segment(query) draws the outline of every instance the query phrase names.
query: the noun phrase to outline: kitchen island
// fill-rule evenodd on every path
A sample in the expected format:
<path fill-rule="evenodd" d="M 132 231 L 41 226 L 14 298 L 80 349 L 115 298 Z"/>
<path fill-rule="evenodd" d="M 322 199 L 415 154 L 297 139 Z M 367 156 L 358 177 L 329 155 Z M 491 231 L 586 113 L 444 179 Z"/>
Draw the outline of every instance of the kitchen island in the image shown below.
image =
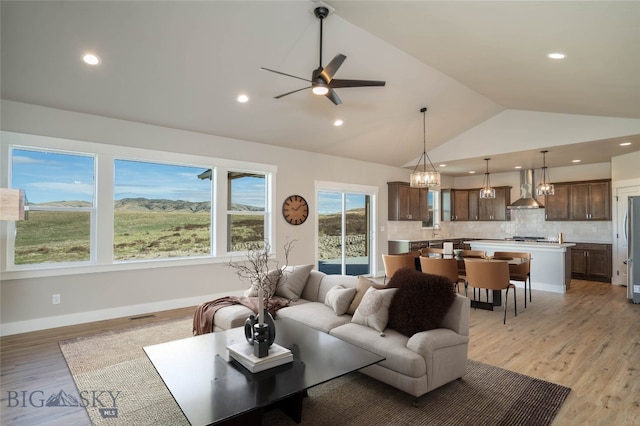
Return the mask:
<path fill-rule="evenodd" d="M 489 257 L 497 251 L 520 252 L 530 252 L 532 257 L 530 270 L 531 280 L 531 288 L 533 289 L 558 293 L 565 293 L 569 287 L 571 279 L 571 247 L 576 245 L 573 243 L 529 242 L 494 240 L 473 240 L 467 242 L 473 250 L 484 250 Z M 516 283 L 519 287 L 523 283 Z"/>

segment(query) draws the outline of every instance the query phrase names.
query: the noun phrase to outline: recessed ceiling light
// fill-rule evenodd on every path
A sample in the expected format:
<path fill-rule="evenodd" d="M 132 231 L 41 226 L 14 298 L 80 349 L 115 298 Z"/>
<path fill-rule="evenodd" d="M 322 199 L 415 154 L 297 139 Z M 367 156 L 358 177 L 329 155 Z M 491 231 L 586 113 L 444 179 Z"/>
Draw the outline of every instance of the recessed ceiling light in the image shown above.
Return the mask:
<path fill-rule="evenodd" d="M 82 59 L 86 64 L 91 65 L 98 65 L 101 61 L 99 57 L 97 55 L 89 53 L 87 53 L 82 56 Z"/>
<path fill-rule="evenodd" d="M 631 145 L 631 142 L 623 142 L 618 145 L 622 146 L 627 146 Z"/>
<path fill-rule="evenodd" d="M 334 121 L 334 126 L 338 127 L 343 125 L 344 124 L 343 120 L 339 119 L 338 119 Z"/>
<path fill-rule="evenodd" d="M 555 52 L 547 54 L 547 57 L 551 59 L 563 59 L 567 56 L 565 54 L 558 52 Z"/>
<path fill-rule="evenodd" d="M 472 171 L 467 172 L 470 174 L 475 174 L 476 173 L 473 169 Z"/>
<path fill-rule="evenodd" d="M 443 168 L 447 166 L 446 164 L 438 164 L 440 165 L 438 166 Z"/>
<path fill-rule="evenodd" d="M 237 101 L 240 103 L 244 103 L 248 102 L 249 98 L 247 95 L 243 94 L 242 94 L 237 97 Z"/>
<path fill-rule="evenodd" d="M 572 163 L 578 163 L 582 161 L 578 159 L 574 159 L 573 161 L 572 159 Z"/>

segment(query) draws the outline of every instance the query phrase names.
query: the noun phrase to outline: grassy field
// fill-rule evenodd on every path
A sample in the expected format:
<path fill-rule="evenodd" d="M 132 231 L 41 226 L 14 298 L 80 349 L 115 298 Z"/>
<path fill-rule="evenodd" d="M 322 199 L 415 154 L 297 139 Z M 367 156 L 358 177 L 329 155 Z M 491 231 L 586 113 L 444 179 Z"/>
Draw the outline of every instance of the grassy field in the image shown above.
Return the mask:
<path fill-rule="evenodd" d="M 116 210 L 114 218 L 114 243 L 113 252 L 115 261 L 143 259 L 198 256 L 210 254 L 210 215 L 208 211 L 180 211 L 168 212 Z M 15 265 L 57 262 L 90 261 L 90 214 L 85 212 L 54 212 L 30 211 L 28 221 L 16 222 L 17 234 L 15 249 Z M 262 217 L 238 214 L 231 217 L 232 251 L 244 251 L 250 246 L 264 242 Z M 341 220 L 340 215 L 319 215 L 319 245 L 320 259 L 329 259 L 340 256 L 340 244 Z M 350 256 L 362 256 L 365 250 L 366 223 L 363 211 L 348 212 L 347 247 Z"/>
<path fill-rule="evenodd" d="M 122 212 L 116 211 L 114 219 L 114 260 L 126 260 L 209 255 L 211 248 L 210 216 L 208 212 Z M 88 213 L 66 212 L 51 212 L 31 211 L 28 221 L 17 222 L 17 234 L 15 252 L 15 264 L 27 264 L 57 262 L 88 261 L 90 257 L 90 217 Z M 250 244 L 263 241 L 262 219 L 249 215 L 235 215 L 233 222 L 233 250 L 244 251 Z"/>

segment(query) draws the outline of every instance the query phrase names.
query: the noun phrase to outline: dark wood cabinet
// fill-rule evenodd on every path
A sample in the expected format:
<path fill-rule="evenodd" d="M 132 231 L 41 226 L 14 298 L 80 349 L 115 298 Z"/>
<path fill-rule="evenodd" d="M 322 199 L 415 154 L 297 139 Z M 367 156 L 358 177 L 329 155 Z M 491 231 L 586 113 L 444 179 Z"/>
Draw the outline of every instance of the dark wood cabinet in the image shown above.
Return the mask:
<path fill-rule="evenodd" d="M 496 191 L 496 198 L 492 199 L 479 199 L 479 193 L 480 189 L 445 189 L 441 190 L 441 195 L 442 221 L 502 221 L 509 220 L 510 216 L 507 207 L 510 203 L 510 195 L 511 187 L 495 187 Z"/>
<path fill-rule="evenodd" d="M 455 189 L 457 190 L 452 190 L 453 208 L 454 216 L 454 220 L 459 221 L 469 221 L 469 190 L 459 190 Z"/>
<path fill-rule="evenodd" d="M 611 195 L 610 180 L 601 180 L 597 181 L 571 182 L 554 183 L 555 193 L 553 196 L 546 196 L 544 201 L 545 207 L 545 219 L 548 221 L 566 221 L 611 220 Z"/>
<path fill-rule="evenodd" d="M 545 196 L 544 200 L 545 212 L 545 220 L 550 221 L 562 221 L 571 220 L 571 211 L 570 204 L 571 200 L 570 196 L 571 192 L 571 184 L 567 183 L 558 183 L 554 185 L 554 195 L 550 196 Z"/>
<path fill-rule="evenodd" d="M 596 182 L 574 183 L 571 188 L 571 220 L 611 220 L 610 193 L 610 181 L 594 181 Z"/>
<path fill-rule="evenodd" d="M 612 249 L 611 244 L 577 243 L 571 249 L 571 277 L 575 279 L 580 279 L 593 281 L 610 282 L 611 280 L 612 260 L 611 262 Z"/>
<path fill-rule="evenodd" d="M 429 219 L 428 202 L 428 190 L 420 188 L 411 188 L 408 182 L 388 182 L 388 220 L 401 221 L 425 221 Z"/>
<path fill-rule="evenodd" d="M 506 208 L 510 203 L 510 193 L 511 187 L 495 187 L 496 197 L 492 199 L 479 199 L 479 220 L 486 221 L 504 221 L 510 218 L 509 210 Z M 477 192 L 479 198 L 479 189 Z"/>

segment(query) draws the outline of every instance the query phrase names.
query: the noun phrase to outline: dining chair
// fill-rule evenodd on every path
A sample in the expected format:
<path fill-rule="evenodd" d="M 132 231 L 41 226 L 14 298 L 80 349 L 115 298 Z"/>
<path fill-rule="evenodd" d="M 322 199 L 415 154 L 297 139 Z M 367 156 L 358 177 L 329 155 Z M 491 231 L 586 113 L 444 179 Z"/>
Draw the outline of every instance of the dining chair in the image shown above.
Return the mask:
<path fill-rule="evenodd" d="M 456 259 L 452 258 L 447 258 L 429 257 L 421 256 L 420 258 L 421 268 L 421 272 L 446 277 L 455 287 L 457 293 L 459 290 L 459 283 L 460 279 L 458 273 L 458 264 Z"/>
<path fill-rule="evenodd" d="M 465 290 L 465 297 L 468 293 L 468 284 L 466 276 L 464 258 L 475 258 L 480 259 L 485 258 L 486 254 L 486 250 L 461 250 L 456 257 L 458 261 L 458 269 L 459 279 L 464 282 Z"/>
<path fill-rule="evenodd" d="M 474 287 L 474 302 L 475 300 L 475 288 L 498 291 L 506 290 L 504 301 L 504 313 L 503 324 L 506 324 L 507 302 L 509 289 L 513 287 L 514 299 L 514 310 L 516 318 L 517 315 L 516 286 L 510 282 L 509 271 L 509 264 L 505 261 L 499 260 L 465 259 L 465 267 L 467 275 L 468 284 Z"/>
<path fill-rule="evenodd" d="M 509 265 L 510 276 L 510 280 L 515 281 L 522 281 L 524 284 L 524 306 L 527 307 L 527 281 L 529 286 L 529 302 L 531 302 L 531 279 L 530 275 L 531 261 L 531 253 L 527 252 L 510 252 L 496 251 L 494 254 L 494 260 L 503 259 L 524 258 L 528 261 L 518 265 Z"/>
<path fill-rule="evenodd" d="M 416 269 L 416 256 L 411 253 L 407 253 L 403 254 L 398 254 L 394 255 L 384 254 L 382 256 L 383 263 L 385 271 L 384 283 L 386 284 L 387 277 L 392 277 L 395 272 L 403 267 L 407 267 L 412 269 Z"/>

